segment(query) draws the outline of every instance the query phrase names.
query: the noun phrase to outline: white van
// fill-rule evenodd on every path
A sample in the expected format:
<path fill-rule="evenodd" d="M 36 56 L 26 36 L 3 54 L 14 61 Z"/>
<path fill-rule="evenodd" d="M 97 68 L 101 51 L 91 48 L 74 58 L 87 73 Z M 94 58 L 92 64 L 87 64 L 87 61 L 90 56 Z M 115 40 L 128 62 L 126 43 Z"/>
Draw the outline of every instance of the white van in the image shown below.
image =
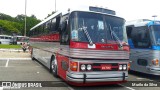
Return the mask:
<path fill-rule="evenodd" d="M 11 40 L 12 36 L 6 35 L 0 35 L 0 44 L 11 44 Z"/>

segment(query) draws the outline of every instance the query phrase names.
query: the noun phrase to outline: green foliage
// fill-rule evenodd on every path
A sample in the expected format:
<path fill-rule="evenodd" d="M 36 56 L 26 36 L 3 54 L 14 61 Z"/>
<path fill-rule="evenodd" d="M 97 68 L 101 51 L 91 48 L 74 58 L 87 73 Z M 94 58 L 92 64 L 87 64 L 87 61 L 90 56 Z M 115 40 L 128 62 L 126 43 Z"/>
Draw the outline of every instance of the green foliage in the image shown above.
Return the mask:
<path fill-rule="evenodd" d="M 12 17 L 8 15 L 1 13 L 0 14 L 0 20 L 6 20 L 11 21 L 15 21 L 15 18 Z"/>
<path fill-rule="evenodd" d="M 38 18 L 28 17 L 27 18 L 27 22 L 26 20 L 27 24 L 27 30 L 31 29 L 31 28 L 40 22 L 41 21 L 36 19 Z M 28 35 L 29 35 L 29 32 L 25 33 Z"/>
<path fill-rule="evenodd" d="M 10 45 L 4 44 L 0 44 L 0 48 L 17 48 L 17 49 L 22 47 L 19 45 Z"/>
<path fill-rule="evenodd" d="M 12 33 L 16 33 L 20 35 L 24 35 L 24 31 L 25 19 L 25 15 L 21 14 L 23 15 L 17 15 L 16 17 L 12 17 L 8 15 L 0 13 L 0 28 L 2 28 L 5 33 L 3 34 L 7 34 L 11 35 Z M 27 16 L 26 20 L 27 18 L 27 23 L 26 21 L 27 26 L 26 35 L 28 36 L 29 35 L 29 31 L 31 27 L 35 26 L 36 24 L 40 22 L 41 21 L 37 19 L 36 16 L 33 15 L 29 16 L 31 17 Z"/>
<path fill-rule="evenodd" d="M 21 26 L 19 23 L 18 23 L 5 20 L 0 20 L 0 27 L 4 28 L 2 29 L 5 30 L 5 34 L 19 33 L 21 32 L 17 29 Z"/>

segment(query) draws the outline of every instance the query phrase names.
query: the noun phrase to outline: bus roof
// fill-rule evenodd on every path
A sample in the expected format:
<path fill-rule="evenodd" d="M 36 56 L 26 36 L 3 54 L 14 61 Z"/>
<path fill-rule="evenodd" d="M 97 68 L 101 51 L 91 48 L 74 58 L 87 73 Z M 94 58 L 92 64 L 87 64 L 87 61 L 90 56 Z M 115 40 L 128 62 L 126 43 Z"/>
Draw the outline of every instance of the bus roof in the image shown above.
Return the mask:
<path fill-rule="evenodd" d="M 100 14 L 112 16 L 121 18 L 123 18 L 116 15 L 111 14 L 103 12 L 99 12 L 91 11 L 86 11 L 74 10 L 76 11 L 71 11 L 73 12 L 77 11 L 82 12 L 88 12 Z"/>
<path fill-rule="evenodd" d="M 11 37 L 13 36 L 7 35 L 0 35 L 1 36 Z"/>
<path fill-rule="evenodd" d="M 35 29 L 37 27 L 42 24 L 55 17 L 62 14 L 60 13 L 62 12 L 56 12 L 56 13 L 52 15 L 46 19 L 36 25 L 29 30 L 31 30 Z"/>
<path fill-rule="evenodd" d="M 132 26 L 133 25 L 135 27 L 146 26 L 150 27 L 148 26 L 155 25 L 160 25 L 160 21 L 155 20 L 157 21 L 145 19 L 138 19 L 140 20 L 135 20 L 127 22 L 126 23 L 125 25 L 128 26 Z"/>
<path fill-rule="evenodd" d="M 160 21 L 151 21 L 147 24 L 148 26 L 148 27 L 152 25 L 160 25 Z"/>
<path fill-rule="evenodd" d="M 125 24 L 125 26 L 132 26 L 132 25 L 136 27 L 142 26 L 146 26 L 151 20 L 147 19 L 139 19 L 137 20 L 127 21 Z"/>
<path fill-rule="evenodd" d="M 43 24 L 44 23 L 45 23 L 51 19 L 57 16 L 62 15 L 62 12 L 56 12 L 56 13 L 52 15 L 46 19 L 36 25 L 30 29 L 30 31 Z M 102 12 L 88 11 L 83 11 L 75 10 L 70 13 L 77 11 L 82 12 L 88 12 L 100 14 L 108 15 L 118 17 L 118 16 L 111 14 L 104 13 Z M 120 16 L 119 18 L 121 18 Z M 64 15 L 65 15 L 65 14 L 64 13 Z"/>

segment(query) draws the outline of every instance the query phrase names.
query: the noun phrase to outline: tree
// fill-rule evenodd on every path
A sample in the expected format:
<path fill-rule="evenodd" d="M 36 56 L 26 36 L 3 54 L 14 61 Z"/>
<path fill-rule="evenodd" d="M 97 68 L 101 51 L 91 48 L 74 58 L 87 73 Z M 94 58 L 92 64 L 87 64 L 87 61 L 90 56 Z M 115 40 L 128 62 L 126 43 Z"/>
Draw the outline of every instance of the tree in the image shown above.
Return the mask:
<path fill-rule="evenodd" d="M 10 34 L 15 33 L 23 35 L 24 33 L 24 27 L 25 21 L 24 18 L 25 20 L 25 15 L 21 14 L 22 15 L 17 15 L 16 17 L 12 17 L 8 15 L 1 13 L 0 14 L 0 27 L 2 28 L 5 33 L 6 34 Z M 30 15 L 32 16 L 27 16 L 27 28 L 26 33 L 27 31 L 27 35 L 28 37 L 29 33 L 30 28 L 31 28 L 40 22 L 41 21 L 37 19 L 35 15 Z"/>
<path fill-rule="evenodd" d="M 0 14 L 0 19 L 2 20 L 15 21 L 15 18 L 12 17 L 8 15 L 1 13 Z"/>
<path fill-rule="evenodd" d="M 20 27 L 20 24 L 18 23 L 5 20 L 0 20 L 0 27 L 2 27 L 4 31 L 4 34 L 8 34 L 11 35 L 13 33 L 20 33 L 20 31 L 15 27 Z"/>

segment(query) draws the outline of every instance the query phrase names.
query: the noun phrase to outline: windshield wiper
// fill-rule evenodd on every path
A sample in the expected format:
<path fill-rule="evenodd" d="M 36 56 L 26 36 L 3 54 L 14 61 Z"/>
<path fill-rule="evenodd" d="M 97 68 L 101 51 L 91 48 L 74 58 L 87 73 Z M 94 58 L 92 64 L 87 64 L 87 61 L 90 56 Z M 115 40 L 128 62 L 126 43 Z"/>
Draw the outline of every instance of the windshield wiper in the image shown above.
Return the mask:
<path fill-rule="evenodd" d="M 87 30 L 87 27 L 84 26 L 84 21 L 83 19 L 83 24 L 82 29 L 86 35 L 89 41 L 89 43 L 92 47 L 93 43 L 93 42 Z"/>
<path fill-rule="evenodd" d="M 118 42 L 121 48 L 123 46 L 120 40 L 116 34 L 112 29 L 110 23 L 109 25 L 109 29 L 111 33 L 111 35 L 112 39 L 114 35 L 115 38 Z"/>
<path fill-rule="evenodd" d="M 93 43 L 93 40 L 92 42 L 91 38 L 88 33 L 87 28 L 88 27 L 82 26 L 82 29 L 86 35 L 89 41 L 89 43 L 92 47 Z"/>

